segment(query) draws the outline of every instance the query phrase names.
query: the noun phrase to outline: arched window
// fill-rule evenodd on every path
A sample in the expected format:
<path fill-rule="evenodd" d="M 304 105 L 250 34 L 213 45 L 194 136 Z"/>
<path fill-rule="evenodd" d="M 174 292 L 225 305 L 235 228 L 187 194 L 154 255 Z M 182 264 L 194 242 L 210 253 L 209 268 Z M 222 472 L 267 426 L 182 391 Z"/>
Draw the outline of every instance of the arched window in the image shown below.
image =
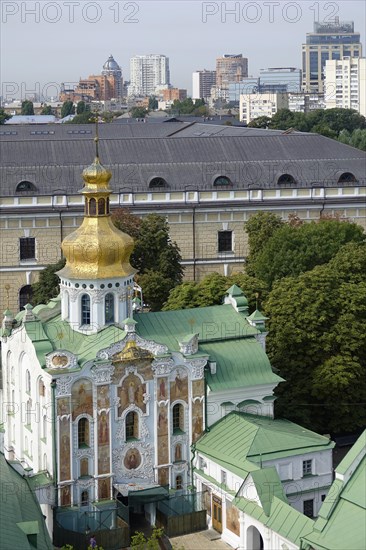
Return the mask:
<path fill-rule="evenodd" d="M 99 199 L 98 200 L 98 215 L 104 215 L 105 213 L 105 199 L 101 198 Z"/>
<path fill-rule="evenodd" d="M 90 298 L 88 294 L 83 294 L 81 298 L 81 325 L 90 325 Z"/>
<path fill-rule="evenodd" d="M 96 200 L 93 198 L 92 197 L 89 201 L 89 215 L 91 216 L 96 215 Z"/>
<path fill-rule="evenodd" d="M 177 404 L 173 406 L 173 433 L 177 433 L 185 431 L 184 430 L 184 409 L 182 404 Z"/>
<path fill-rule="evenodd" d="M 31 378 L 29 370 L 27 368 L 25 377 L 26 383 L 26 391 L 29 395 L 31 392 Z"/>
<path fill-rule="evenodd" d="M 278 178 L 277 183 L 278 184 L 295 184 L 297 183 L 295 179 L 292 175 L 285 173 L 287 174 L 283 174 Z"/>
<path fill-rule="evenodd" d="M 110 212 L 110 201 L 109 197 L 107 197 L 106 202 L 106 214 L 109 214 Z"/>
<path fill-rule="evenodd" d="M 81 493 L 81 506 L 87 506 L 89 503 L 89 494 L 87 490 L 86 490 Z"/>
<path fill-rule="evenodd" d="M 174 461 L 177 462 L 181 461 L 182 459 L 182 446 L 180 443 L 176 445 L 174 451 Z"/>
<path fill-rule="evenodd" d="M 69 319 L 70 305 L 70 296 L 68 291 L 65 291 L 65 319 Z"/>
<path fill-rule="evenodd" d="M 88 460 L 88 458 L 82 458 L 80 461 L 80 477 L 87 476 L 89 475 Z"/>
<path fill-rule="evenodd" d="M 347 172 L 343 172 L 345 173 L 341 174 L 338 180 L 338 183 L 353 183 L 357 182 L 357 180 L 353 173 Z"/>
<path fill-rule="evenodd" d="M 21 193 L 32 192 L 37 190 L 36 186 L 31 182 L 27 180 L 21 180 L 23 181 L 19 182 L 16 188 L 16 193 Z"/>
<path fill-rule="evenodd" d="M 114 310 L 114 296 L 112 293 L 108 293 L 105 297 L 105 323 L 112 323 L 115 321 Z"/>
<path fill-rule="evenodd" d="M 130 411 L 126 416 L 126 422 L 125 426 L 126 434 L 126 440 L 133 439 L 138 439 L 139 432 L 138 427 L 138 416 L 136 412 Z"/>
<path fill-rule="evenodd" d="M 78 423 L 78 445 L 79 447 L 87 445 L 88 447 L 89 443 L 89 421 L 85 418 L 81 418 Z"/>
<path fill-rule="evenodd" d="M 158 188 L 167 187 L 168 185 L 165 179 L 161 177 L 155 177 L 154 179 L 153 177 L 149 183 L 149 188 L 152 189 Z"/>
<path fill-rule="evenodd" d="M 33 294 L 33 293 L 31 285 L 25 285 L 20 289 L 19 294 L 19 310 L 23 309 L 25 305 L 32 302 Z"/>
<path fill-rule="evenodd" d="M 231 185 L 231 180 L 226 176 L 218 176 L 214 181 L 213 185 L 216 186 L 226 186 Z"/>
<path fill-rule="evenodd" d="M 45 386 L 41 378 L 39 381 L 39 395 L 40 397 L 44 397 L 45 395 Z"/>
<path fill-rule="evenodd" d="M 183 488 L 183 480 L 182 475 L 177 475 L 176 477 L 175 484 L 175 488 L 178 490 Z"/>

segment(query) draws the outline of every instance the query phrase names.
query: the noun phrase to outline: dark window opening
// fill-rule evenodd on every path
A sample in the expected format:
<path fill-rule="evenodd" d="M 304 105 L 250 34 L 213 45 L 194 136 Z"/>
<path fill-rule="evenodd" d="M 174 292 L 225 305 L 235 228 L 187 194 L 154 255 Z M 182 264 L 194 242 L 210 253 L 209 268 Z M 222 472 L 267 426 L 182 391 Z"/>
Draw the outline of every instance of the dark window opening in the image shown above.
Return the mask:
<path fill-rule="evenodd" d="M 24 306 L 27 304 L 32 302 L 33 297 L 33 293 L 32 286 L 30 285 L 25 285 L 20 289 L 19 294 L 19 310 L 23 310 Z"/>
<path fill-rule="evenodd" d="M 114 312 L 114 295 L 110 293 L 108 293 L 105 297 L 105 323 L 114 323 L 115 319 Z"/>
<path fill-rule="evenodd" d="M 181 475 L 177 475 L 176 478 L 176 489 L 178 490 L 183 489 L 183 477 Z"/>
<path fill-rule="evenodd" d="M 81 506 L 87 506 L 89 503 L 89 496 L 88 491 L 83 491 L 81 494 Z"/>
<path fill-rule="evenodd" d="M 96 200 L 93 198 L 89 200 L 89 215 L 91 216 L 96 215 Z"/>
<path fill-rule="evenodd" d="M 357 182 L 357 180 L 353 174 L 349 172 L 342 173 L 338 180 L 338 183 L 353 183 Z"/>
<path fill-rule="evenodd" d="M 231 185 L 231 182 L 229 178 L 225 176 L 218 176 L 214 181 L 213 185 L 216 186 L 226 186 Z"/>
<path fill-rule="evenodd" d="M 152 189 L 164 187 L 167 187 L 168 185 L 165 179 L 160 177 L 156 177 L 152 179 L 149 184 L 149 188 Z"/>
<path fill-rule="evenodd" d="M 86 418 L 82 418 L 79 420 L 78 427 L 78 445 L 79 447 L 87 445 L 88 447 L 89 443 L 89 422 Z"/>
<path fill-rule="evenodd" d="M 184 431 L 184 409 L 182 404 L 175 404 L 173 408 L 173 433 L 179 431 Z"/>
<path fill-rule="evenodd" d="M 35 238 L 33 237 L 23 237 L 21 238 L 20 239 L 20 260 L 34 260 L 35 258 Z"/>
<path fill-rule="evenodd" d="M 230 252 L 233 250 L 232 243 L 232 231 L 219 231 L 218 234 L 218 252 Z"/>
<path fill-rule="evenodd" d="M 90 323 L 90 299 L 89 295 L 85 294 L 83 294 L 81 300 L 81 324 L 84 325 L 89 325 Z"/>
<path fill-rule="evenodd" d="M 126 440 L 131 439 L 138 439 L 138 417 L 136 412 L 129 412 L 126 417 Z"/>
<path fill-rule="evenodd" d="M 278 179 L 277 184 L 296 184 L 296 181 L 292 175 L 288 174 L 282 174 Z"/>
<path fill-rule="evenodd" d="M 305 516 L 312 518 L 314 517 L 314 500 L 312 499 L 308 500 L 305 500 L 303 503 L 303 512 Z"/>
<path fill-rule="evenodd" d="M 32 192 L 37 190 L 36 186 L 31 182 L 27 180 L 22 180 L 24 181 L 19 182 L 16 188 L 16 193 L 23 192 Z"/>
<path fill-rule="evenodd" d="M 98 201 L 98 215 L 105 215 L 105 200 L 101 198 Z"/>

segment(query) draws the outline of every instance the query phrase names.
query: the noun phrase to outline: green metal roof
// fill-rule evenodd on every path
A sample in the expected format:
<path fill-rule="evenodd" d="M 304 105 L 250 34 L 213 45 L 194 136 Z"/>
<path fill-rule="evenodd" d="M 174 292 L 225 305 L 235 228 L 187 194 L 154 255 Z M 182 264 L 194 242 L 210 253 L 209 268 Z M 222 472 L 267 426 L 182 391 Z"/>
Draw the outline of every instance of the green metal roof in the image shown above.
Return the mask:
<path fill-rule="evenodd" d="M 334 444 L 327 438 L 305 429 L 287 420 L 276 419 L 237 412 L 231 412 L 211 427 L 209 432 L 203 435 L 196 444 L 196 450 L 216 460 L 218 459 L 225 462 L 229 470 L 233 466 L 247 470 L 248 466 L 245 462 L 259 463 L 263 460 L 269 460 L 275 458 L 281 458 L 319 450 L 333 449 Z"/>
<path fill-rule="evenodd" d="M 253 338 L 241 339 L 219 342 L 205 343 L 200 345 L 200 350 L 209 355 L 211 359 L 216 361 L 217 366 L 215 374 L 207 373 L 207 383 L 212 391 L 217 391 L 236 388 L 246 386 L 246 387 L 267 384 L 275 385 L 284 380 L 273 372 L 268 358 L 261 345 Z"/>
<path fill-rule="evenodd" d="M 263 321 L 268 319 L 268 317 L 264 316 L 257 308 L 252 314 L 248 316 L 248 319 L 259 321 Z"/>
<path fill-rule="evenodd" d="M 300 538 L 310 532 L 314 524 L 313 520 L 300 513 L 278 497 L 274 495 L 270 508 L 270 513 L 268 516 L 265 512 L 258 504 L 243 497 L 238 497 L 234 499 L 233 504 L 238 508 L 279 534 L 294 543 L 300 546 Z"/>
<path fill-rule="evenodd" d="M 365 431 L 335 471 L 339 473 L 345 473 L 358 457 L 362 458 L 348 480 L 335 479 L 319 512 L 319 516 L 315 523 L 313 532 L 304 536 L 303 547 L 318 550 L 343 550 L 347 548 L 353 550 L 364 550 L 366 538 L 366 468 Z"/>
<path fill-rule="evenodd" d="M 193 335 L 198 333 L 200 347 L 202 342 L 222 341 L 255 335 L 260 332 L 250 325 L 247 321 L 245 316 L 236 312 L 234 308 L 230 305 L 220 305 L 216 306 L 161 312 L 151 312 L 134 314 L 134 318 L 138 323 L 136 331 L 141 336 L 166 345 L 172 351 L 179 351 L 179 341 L 190 333 Z"/>
<path fill-rule="evenodd" d="M 226 294 L 237 297 L 240 296 L 244 296 L 244 293 L 241 288 L 234 284 L 226 291 Z"/>
<path fill-rule="evenodd" d="M 256 470 L 251 473 L 251 477 L 255 486 L 263 509 L 266 515 L 270 515 L 271 506 L 274 496 L 275 496 L 284 502 L 288 503 L 287 499 L 284 493 L 282 484 L 275 467 L 269 467 Z"/>
<path fill-rule="evenodd" d="M 33 535 L 37 533 L 37 546 L 38 550 L 52 550 L 53 546 L 46 528 L 40 507 L 29 486 L 28 481 L 15 471 L 5 459 L 4 455 L 0 452 L 0 484 L 2 497 L 0 507 L 0 548 L 6 549 L 23 550 L 32 550 L 33 547 L 28 540 L 27 534 Z"/>

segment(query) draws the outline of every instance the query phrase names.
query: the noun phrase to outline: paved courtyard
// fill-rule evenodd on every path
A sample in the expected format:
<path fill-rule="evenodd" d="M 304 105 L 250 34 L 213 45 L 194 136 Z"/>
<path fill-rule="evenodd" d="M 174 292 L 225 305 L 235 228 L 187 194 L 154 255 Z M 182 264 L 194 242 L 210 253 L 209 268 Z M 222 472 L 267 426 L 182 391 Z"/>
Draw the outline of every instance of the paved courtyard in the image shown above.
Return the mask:
<path fill-rule="evenodd" d="M 170 541 L 174 549 L 179 550 L 226 550 L 232 549 L 232 547 L 227 544 L 220 539 L 220 534 L 213 530 L 208 530 L 182 536 L 171 538 Z"/>

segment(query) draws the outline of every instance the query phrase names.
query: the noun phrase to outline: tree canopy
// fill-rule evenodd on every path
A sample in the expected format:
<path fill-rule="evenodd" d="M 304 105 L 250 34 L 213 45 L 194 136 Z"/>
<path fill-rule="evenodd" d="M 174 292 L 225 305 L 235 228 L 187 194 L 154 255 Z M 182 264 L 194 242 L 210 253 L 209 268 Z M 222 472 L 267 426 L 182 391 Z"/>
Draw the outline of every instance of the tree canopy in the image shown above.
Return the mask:
<path fill-rule="evenodd" d="M 41 112 L 42 115 L 52 115 L 52 109 L 50 105 L 44 105 Z"/>
<path fill-rule="evenodd" d="M 164 216 L 150 214 L 139 221 L 132 219 L 136 217 L 132 214 L 127 214 L 117 209 L 113 214 L 113 221 L 118 228 L 135 238 L 135 246 L 131 258 L 131 265 L 138 270 L 137 279 L 138 284 L 143 288 L 144 299 L 154 311 L 160 309 L 168 297 L 170 290 L 182 282 L 183 274 L 180 251 L 176 243 L 171 241 L 169 234 L 169 226 Z"/>
<path fill-rule="evenodd" d="M 64 102 L 61 108 L 61 118 L 64 118 L 70 115 L 75 113 L 75 107 L 72 101 L 70 100 L 68 100 Z"/>
<path fill-rule="evenodd" d="M 13 117 L 9 114 L 5 112 L 3 108 L 0 108 L 0 125 L 4 125 L 6 121 Z"/>
<path fill-rule="evenodd" d="M 134 118 L 145 118 L 148 113 L 148 111 L 146 108 L 142 107 L 133 107 L 130 111 L 131 117 Z"/>
<path fill-rule="evenodd" d="M 32 101 L 28 100 L 23 100 L 21 106 L 21 115 L 34 115 L 34 106 Z"/>
<path fill-rule="evenodd" d="M 349 242 L 361 242 L 366 238 L 362 228 L 357 224 L 336 219 L 322 219 L 316 222 L 304 223 L 284 223 L 280 220 L 276 221 L 272 214 L 262 215 L 257 214 L 245 225 L 249 235 L 250 250 L 248 265 L 249 272 L 265 282 L 270 289 L 274 282 L 284 277 L 299 275 L 331 260 L 342 246 Z"/>
<path fill-rule="evenodd" d="M 265 311 L 269 318 L 270 331 L 267 341 L 267 348 L 272 364 L 286 381 L 278 386 L 274 392 L 280 397 L 276 403 L 276 413 L 318 431 L 338 433 L 355 431 L 365 425 L 366 383 L 366 243 L 352 243 L 345 244 L 328 263 L 295 277 L 285 278 L 276 283 L 266 304 Z"/>
<path fill-rule="evenodd" d="M 32 305 L 35 306 L 41 304 L 47 304 L 51 298 L 56 297 L 59 293 L 59 285 L 60 281 L 56 273 L 64 267 L 66 259 L 62 258 L 55 264 L 51 264 L 41 271 L 40 272 L 38 281 L 32 285 L 33 296 L 32 299 Z"/>

